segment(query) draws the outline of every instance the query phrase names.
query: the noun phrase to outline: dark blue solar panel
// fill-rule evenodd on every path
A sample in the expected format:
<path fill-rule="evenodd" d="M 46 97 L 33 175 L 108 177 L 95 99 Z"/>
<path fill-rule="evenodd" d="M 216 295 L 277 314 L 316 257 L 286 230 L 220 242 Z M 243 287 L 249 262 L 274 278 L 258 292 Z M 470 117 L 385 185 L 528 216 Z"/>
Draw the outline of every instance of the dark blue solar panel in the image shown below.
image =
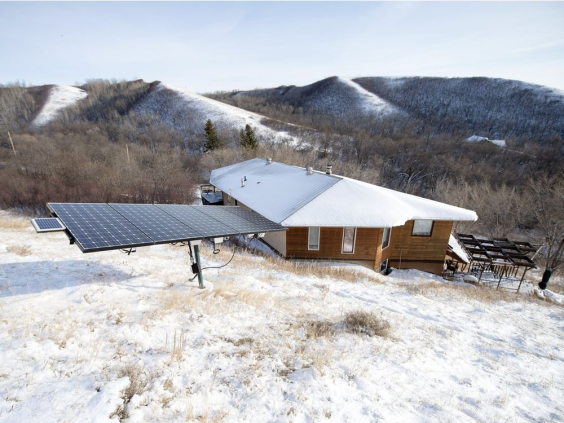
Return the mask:
<path fill-rule="evenodd" d="M 233 228 L 222 222 L 203 213 L 201 209 L 209 207 L 222 207 L 220 206 L 200 206 L 178 205 L 157 205 L 157 207 L 195 230 L 201 235 L 200 238 L 207 238 L 234 235 L 241 233 Z"/>
<path fill-rule="evenodd" d="M 33 219 L 37 227 L 41 230 L 64 230 L 65 228 L 58 219 L 54 218 L 36 218 L 38 219 Z"/>
<path fill-rule="evenodd" d="M 200 233 L 173 217 L 154 205 L 148 204 L 119 204 L 111 203 L 110 206 L 157 243 L 166 242 L 173 242 L 201 238 Z"/>
<path fill-rule="evenodd" d="M 49 207 L 65 225 L 81 249 L 86 252 L 154 244 L 154 241 L 122 216 L 115 210 L 107 204 L 87 203 L 50 203 Z"/>
<path fill-rule="evenodd" d="M 220 213 L 225 214 L 230 213 L 241 219 L 232 218 L 228 221 L 224 221 L 231 226 L 234 225 L 238 228 L 246 227 L 249 233 L 256 233 L 273 231 L 277 231 L 281 230 L 282 226 L 251 210 L 245 209 L 235 206 L 225 206 L 221 207 L 202 207 L 201 209 L 204 213 L 213 216 L 215 215 L 222 219 L 227 219 L 227 217 L 223 217 Z"/>

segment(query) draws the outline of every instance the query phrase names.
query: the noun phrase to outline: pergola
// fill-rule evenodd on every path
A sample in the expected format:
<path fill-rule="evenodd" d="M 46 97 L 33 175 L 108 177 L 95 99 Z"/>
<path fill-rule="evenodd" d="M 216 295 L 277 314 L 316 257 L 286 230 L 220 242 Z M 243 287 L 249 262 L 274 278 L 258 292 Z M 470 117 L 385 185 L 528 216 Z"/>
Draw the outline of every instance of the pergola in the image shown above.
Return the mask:
<path fill-rule="evenodd" d="M 497 238 L 477 237 L 471 234 L 456 233 L 456 237 L 467 252 L 470 260 L 469 269 L 470 273 L 479 273 L 479 281 L 481 280 L 484 272 L 492 274 L 497 278 L 497 284 L 496 289 L 499 288 L 503 278 L 516 278 L 519 270 L 523 270 L 522 276 L 516 289 L 518 292 L 528 270 L 537 266 L 533 260 L 534 254 L 538 251 L 538 247 L 533 246 L 531 243 L 522 241 L 512 241 L 506 238 Z M 529 255 L 533 255 L 532 259 Z"/>

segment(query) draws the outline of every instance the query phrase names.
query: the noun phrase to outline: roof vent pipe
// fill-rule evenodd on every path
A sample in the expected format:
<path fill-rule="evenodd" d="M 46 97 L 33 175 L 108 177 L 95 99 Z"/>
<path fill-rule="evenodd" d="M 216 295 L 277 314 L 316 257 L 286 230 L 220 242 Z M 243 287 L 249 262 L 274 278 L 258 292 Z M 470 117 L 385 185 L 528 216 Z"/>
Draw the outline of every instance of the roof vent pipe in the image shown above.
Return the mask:
<path fill-rule="evenodd" d="M 267 165 L 273 164 L 272 163 L 272 158 L 268 158 L 266 159 Z"/>
<path fill-rule="evenodd" d="M 313 173 L 313 168 L 311 167 L 307 167 L 306 170 L 307 175 L 312 175 Z"/>
<path fill-rule="evenodd" d="M 242 178 L 241 179 L 241 187 L 244 187 L 245 186 L 246 176 Z"/>
<path fill-rule="evenodd" d="M 332 166 L 331 164 L 327 164 L 327 168 L 326 173 L 328 175 L 332 175 Z"/>

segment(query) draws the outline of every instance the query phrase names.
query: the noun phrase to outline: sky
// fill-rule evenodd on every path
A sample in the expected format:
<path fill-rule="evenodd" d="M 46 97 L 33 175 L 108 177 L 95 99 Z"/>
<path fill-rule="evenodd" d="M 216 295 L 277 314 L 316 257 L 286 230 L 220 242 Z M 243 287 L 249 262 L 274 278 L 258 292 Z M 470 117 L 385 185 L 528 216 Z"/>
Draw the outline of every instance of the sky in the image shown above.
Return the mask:
<path fill-rule="evenodd" d="M 305 85 L 333 75 L 348 77 L 371 76 L 483 76 L 515 79 L 564 89 L 564 3 L 514 2 L 457 2 L 285 3 L 178 3 L 106 3 L 0 3 L 2 30 L 0 34 L 0 83 L 19 81 L 35 85 L 56 83 L 80 85 L 91 78 L 160 80 L 194 92 L 272 87 L 283 85 Z"/>

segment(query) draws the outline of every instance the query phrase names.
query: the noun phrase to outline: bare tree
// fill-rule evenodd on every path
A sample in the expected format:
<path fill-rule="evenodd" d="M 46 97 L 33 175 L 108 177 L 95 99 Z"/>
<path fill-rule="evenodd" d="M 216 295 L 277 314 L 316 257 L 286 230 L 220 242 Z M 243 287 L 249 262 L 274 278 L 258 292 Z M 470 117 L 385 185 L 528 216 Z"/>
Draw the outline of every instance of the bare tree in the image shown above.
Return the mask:
<path fill-rule="evenodd" d="M 544 175 L 536 180 L 529 180 L 528 187 L 533 199 L 532 206 L 532 211 L 536 222 L 536 226 L 542 231 L 545 242 L 544 248 L 545 264 L 545 273 L 543 276 L 543 283 L 547 283 L 553 271 L 564 263 L 564 174 L 553 176 Z"/>

